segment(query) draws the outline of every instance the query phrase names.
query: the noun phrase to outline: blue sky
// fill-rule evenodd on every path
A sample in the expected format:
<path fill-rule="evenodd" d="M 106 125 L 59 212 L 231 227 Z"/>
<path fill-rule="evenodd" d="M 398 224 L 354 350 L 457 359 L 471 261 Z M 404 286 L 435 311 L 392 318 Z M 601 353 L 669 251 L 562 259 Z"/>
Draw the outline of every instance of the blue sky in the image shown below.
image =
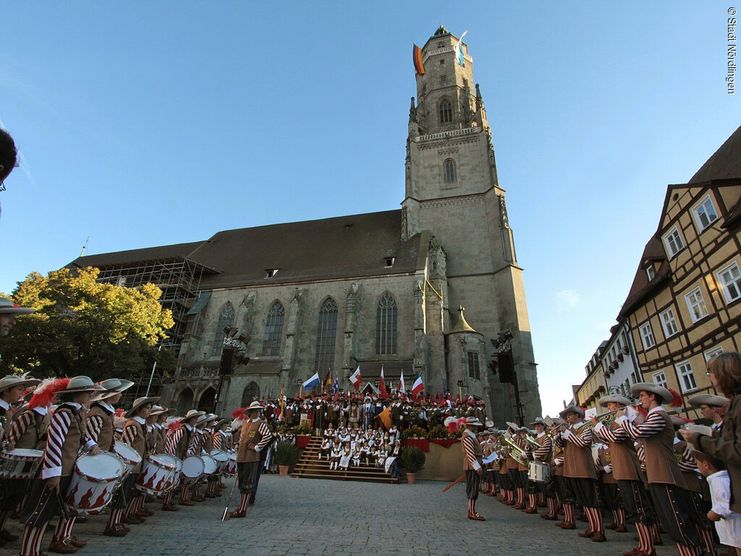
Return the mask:
<path fill-rule="evenodd" d="M 31 270 L 46 272 L 74 259 L 89 235 L 89 253 L 205 239 L 218 230 L 397 208 L 404 195 L 404 153 L 409 97 L 415 94 L 411 43 L 423 44 L 441 22 L 456 35 L 465 31 L 493 131 L 500 181 L 507 190 L 509 213 L 525 278 L 544 412 L 555 412 L 584 375 L 584 365 L 607 333 L 628 290 L 643 246 L 655 229 L 667 183 L 684 183 L 739 124 L 739 99 L 725 92 L 726 2 L 459 2 L 179 2 L 30 2 L 5 5 L 0 72 L 0 121 L 14 136 L 24 159 L 0 196 L 0 291 L 8 291 Z"/>

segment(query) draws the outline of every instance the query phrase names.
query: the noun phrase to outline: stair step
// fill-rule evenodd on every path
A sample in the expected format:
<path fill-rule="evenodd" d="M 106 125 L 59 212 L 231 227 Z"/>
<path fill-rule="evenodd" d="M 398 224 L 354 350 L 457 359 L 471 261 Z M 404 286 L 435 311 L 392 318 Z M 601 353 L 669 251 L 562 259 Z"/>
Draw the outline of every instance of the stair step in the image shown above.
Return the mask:
<path fill-rule="evenodd" d="M 300 478 L 311 478 L 333 480 L 360 481 L 369 482 L 399 483 L 398 479 L 387 476 L 382 477 L 366 476 L 361 476 L 343 473 L 336 475 L 329 475 L 314 473 L 293 473 L 293 476 Z"/>

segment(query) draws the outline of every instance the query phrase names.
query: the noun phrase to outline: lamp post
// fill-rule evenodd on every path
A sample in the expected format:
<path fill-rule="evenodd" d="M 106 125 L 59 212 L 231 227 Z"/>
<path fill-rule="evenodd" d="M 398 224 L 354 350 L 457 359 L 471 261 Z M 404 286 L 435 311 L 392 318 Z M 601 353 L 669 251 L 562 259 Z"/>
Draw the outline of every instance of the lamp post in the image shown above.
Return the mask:
<path fill-rule="evenodd" d="M 161 350 L 163 345 L 163 341 L 162 343 L 161 341 L 157 351 L 157 355 L 155 355 L 155 360 L 153 364 L 147 388 L 145 395 L 145 397 L 149 397 L 149 394 L 151 386 L 153 380 L 153 376 L 155 372 L 157 364 L 157 356 Z"/>
<path fill-rule="evenodd" d="M 459 400 L 463 401 L 462 400 L 462 388 L 464 383 L 463 380 L 459 380 L 458 379 L 457 384 L 459 391 Z"/>

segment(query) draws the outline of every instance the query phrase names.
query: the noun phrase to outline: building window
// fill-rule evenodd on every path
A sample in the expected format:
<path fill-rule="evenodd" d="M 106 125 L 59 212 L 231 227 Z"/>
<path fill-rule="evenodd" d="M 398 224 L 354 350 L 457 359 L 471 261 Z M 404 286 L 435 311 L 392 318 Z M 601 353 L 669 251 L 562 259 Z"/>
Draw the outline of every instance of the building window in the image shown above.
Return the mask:
<path fill-rule="evenodd" d="M 688 392 L 697 388 L 697 386 L 691 365 L 688 360 L 675 365 L 680 379 L 680 385 L 683 392 Z"/>
<path fill-rule="evenodd" d="M 700 232 L 704 231 L 707 228 L 715 221 L 718 219 L 717 212 L 709 195 L 707 195 L 698 206 L 695 207 L 693 212 L 694 214 L 696 224 Z"/>
<path fill-rule="evenodd" d="M 334 361 L 336 337 L 338 309 L 335 301 L 331 298 L 327 298 L 322 304 L 320 309 L 316 348 L 315 371 L 325 373 L 334 366 Z"/>
<path fill-rule="evenodd" d="M 394 264 L 395 261 L 395 257 L 391 256 L 393 257 L 386 257 L 384 258 L 385 264 L 385 268 L 392 268 Z"/>
<path fill-rule="evenodd" d="M 266 322 L 262 354 L 265 356 L 275 356 L 279 355 L 282 337 L 282 331 L 285 313 L 283 305 L 277 300 L 269 310 Z"/>
<path fill-rule="evenodd" d="M 722 347 L 718 346 L 716 347 L 711 349 L 704 352 L 704 357 L 706 361 L 707 362 L 708 362 L 712 359 L 718 355 L 720 355 L 724 351 Z"/>
<path fill-rule="evenodd" d="M 685 296 L 687 305 L 692 321 L 696 322 L 708 315 L 708 311 L 699 287 L 694 290 Z"/>
<path fill-rule="evenodd" d="M 273 268 L 271 269 L 266 269 L 265 272 L 265 278 L 271 278 L 275 276 L 278 273 L 279 269 L 277 268 Z"/>
<path fill-rule="evenodd" d="M 446 159 L 443 164 L 444 176 L 444 184 L 452 184 L 456 183 L 457 179 L 456 165 L 453 159 Z"/>
<path fill-rule="evenodd" d="M 737 263 L 733 262 L 732 264 L 717 272 L 717 277 L 719 280 L 723 294 L 727 303 L 731 303 L 737 300 L 741 297 L 741 274 Z"/>
<path fill-rule="evenodd" d="M 479 352 L 467 351 L 468 365 L 468 373 L 469 377 L 475 379 L 480 380 Z"/>
<path fill-rule="evenodd" d="M 649 321 L 640 326 L 640 333 L 642 338 L 644 349 L 649 349 L 656 345 L 656 343 L 651 326 Z"/>
<path fill-rule="evenodd" d="M 646 268 L 646 274 L 649 282 L 651 282 L 655 277 L 656 274 L 653 263 Z"/>
<path fill-rule="evenodd" d="M 676 322 L 673 312 L 671 307 L 660 314 L 660 318 L 665 337 L 668 338 L 672 336 L 678 332 L 678 328 Z"/>
<path fill-rule="evenodd" d="M 397 351 L 397 323 L 398 313 L 397 306 L 393 297 L 387 291 L 379 301 L 377 309 L 376 336 L 376 353 L 381 355 L 388 354 L 395 354 Z"/>
<path fill-rule="evenodd" d="M 667 388 L 667 381 L 664 372 L 659 372 L 653 375 L 653 381 L 657 384 L 665 388 Z"/>
<path fill-rule="evenodd" d="M 212 345 L 211 356 L 214 357 L 218 357 L 222 354 L 224 339 L 226 335 L 225 328 L 230 328 L 234 325 L 235 312 L 231 303 L 227 302 L 222 308 L 219 317 L 215 333 L 214 341 Z"/>
<path fill-rule="evenodd" d="M 673 258 L 677 254 L 684 248 L 684 244 L 681 236 L 676 226 L 663 236 L 663 240 L 666 250 L 669 255 L 669 258 Z"/>
<path fill-rule="evenodd" d="M 452 122 L 452 106 L 450 101 L 444 98 L 439 105 L 439 118 L 441 124 L 446 124 Z"/>

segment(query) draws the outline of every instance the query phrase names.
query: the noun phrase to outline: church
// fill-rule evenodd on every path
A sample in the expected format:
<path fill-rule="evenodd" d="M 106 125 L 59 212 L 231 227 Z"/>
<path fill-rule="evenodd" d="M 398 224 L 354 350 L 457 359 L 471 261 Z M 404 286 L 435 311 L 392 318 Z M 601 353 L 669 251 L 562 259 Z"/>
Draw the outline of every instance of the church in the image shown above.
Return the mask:
<path fill-rule="evenodd" d="M 177 373 L 159 389 L 163 401 L 180 410 L 217 403 L 217 412 L 226 412 L 255 398 L 299 395 L 301 382 L 318 372 L 324 384 L 327 376 L 348 391 L 350 375 L 359 367 L 366 387 L 375 388 L 382 369 L 387 384 L 397 387 L 402 373 L 408 390 L 417 375 L 422 378 L 426 394 L 450 393 L 484 399 L 489 415 L 497 424 L 539 416 L 541 410 L 523 277 L 507 212 L 505 191 L 499 184 L 492 136 L 481 91 L 473 76 L 473 61 L 467 45 L 440 26 L 421 48 L 415 47 L 412 68 L 416 76 L 416 96 L 411 99 L 406 145 L 405 188 L 400 209 L 317 220 L 220 231 L 205 241 L 80 257 L 71 264 L 101 268 L 101 279 L 131 287 L 148 280 L 163 287 L 163 304 L 172 309 L 176 323 L 170 338 L 178 354 Z M 237 357 L 223 358 L 225 343 L 238 346 Z"/>

